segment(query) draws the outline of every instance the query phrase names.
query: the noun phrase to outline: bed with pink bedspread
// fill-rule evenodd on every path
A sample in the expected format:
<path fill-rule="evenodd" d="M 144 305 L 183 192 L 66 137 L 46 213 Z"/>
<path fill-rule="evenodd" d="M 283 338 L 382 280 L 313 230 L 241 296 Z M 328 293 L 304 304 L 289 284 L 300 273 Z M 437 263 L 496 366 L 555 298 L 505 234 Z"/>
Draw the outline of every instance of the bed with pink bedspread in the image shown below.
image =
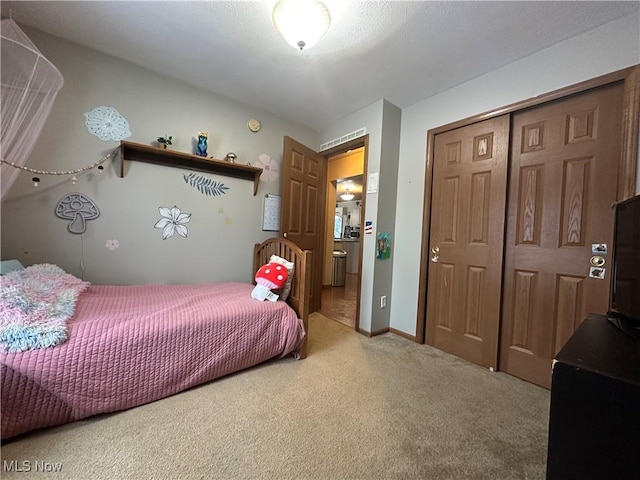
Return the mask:
<path fill-rule="evenodd" d="M 2 371 L 1 388 L 2 440 L 36 429 L 67 423 L 98 414 L 119 411 L 157 400 L 276 357 L 305 356 L 308 313 L 305 298 L 308 285 L 307 254 L 285 239 L 272 239 L 256 246 L 254 265 L 264 264 L 271 254 L 288 255 L 297 266 L 289 302 L 258 301 L 250 297 L 254 284 L 233 282 L 185 285 L 87 286 L 78 296 L 73 316 L 67 323 L 67 339 L 59 345 L 16 352 L 2 351 L 0 357 Z"/>

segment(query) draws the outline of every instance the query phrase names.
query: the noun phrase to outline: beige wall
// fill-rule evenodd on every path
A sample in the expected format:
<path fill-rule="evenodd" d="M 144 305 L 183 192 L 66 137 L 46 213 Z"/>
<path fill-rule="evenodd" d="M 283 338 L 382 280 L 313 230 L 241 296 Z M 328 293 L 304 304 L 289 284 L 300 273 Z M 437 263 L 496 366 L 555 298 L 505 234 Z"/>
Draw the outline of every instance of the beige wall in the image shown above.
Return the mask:
<path fill-rule="evenodd" d="M 67 271 L 97 284 L 176 283 L 227 280 L 250 281 L 253 275 L 251 257 L 253 244 L 278 233 L 262 231 L 262 212 L 265 193 L 280 194 L 280 177 L 260 183 L 257 196 L 253 196 L 253 182 L 214 174 L 203 174 L 206 178 L 221 182 L 229 188 L 223 196 L 205 196 L 184 181 L 185 169 L 127 161 L 124 179 L 117 176 L 119 161 L 106 163 L 103 175 L 92 172 L 78 176 L 78 184 L 72 185 L 68 176 L 55 177 L 41 176 L 40 186 L 34 189 L 29 172 L 21 173 L 2 204 L 2 259 L 18 258 L 25 265 L 44 262 L 57 264 Z M 209 131 L 208 154 L 221 159 L 228 152 L 236 152 L 240 163 L 254 163 L 263 155 L 269 155 L 281 169 L 283 138 L 286 134 L 311 147 L 318 145 L 316 131 L 238 102 L 197 89 L 177 79 L 168 78 L 100 53 L 25 27 L 25 32 L 64 76 L 65 83 L 54 104 L 53 110 L 27 163 L 30 167 L 45 170 L 71 170 L 94 162 L 119 145 L 118 141 L 103 141 L 88 132 L 84 124 L 84 113 L 102 105 L 116 108 L 128 121 L 132 135 L 126 140 L 153 145 L 158 136 L 173 135 L 173 150 L 193 153 L 197 131 Z M 61 198 L 71 192 L 83 193 L 95 202 L 101 213 L 97 219 L 88 221 L 85 234 L 77 235 L 67 232 L 67 222 L 54 216 L 54 208 Z M 192 215 L 186 239 L 176 235 L 166 240 L 154 225 L 160 218 L 158 208 L 175 206 Z M 249 118 L 258 118 L 263 125 L 259 133 L 253 133 L 246 127 Z M 106 249 L 107 240 L 115 240 L 120 244 L 116 250 Z"/>

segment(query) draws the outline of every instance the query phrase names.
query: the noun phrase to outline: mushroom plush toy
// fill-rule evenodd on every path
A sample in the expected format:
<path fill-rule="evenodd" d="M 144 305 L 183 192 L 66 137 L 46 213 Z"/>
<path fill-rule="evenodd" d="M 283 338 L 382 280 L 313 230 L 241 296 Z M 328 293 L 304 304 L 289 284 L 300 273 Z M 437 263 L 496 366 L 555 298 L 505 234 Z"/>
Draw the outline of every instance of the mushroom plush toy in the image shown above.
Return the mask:
<path fill-rule="evenodd" d="M 280 297 L 270 290 L 282 288 L 285 284 L 288 277 L 288 272 L 285 266 L 277 263 L 268 263 L 259 268 L 255 276 L 255 280 L 257 284 L 254 288 L 251 294 L 252 298 L 263 301 L 263 300 L 276 301 Z"/>

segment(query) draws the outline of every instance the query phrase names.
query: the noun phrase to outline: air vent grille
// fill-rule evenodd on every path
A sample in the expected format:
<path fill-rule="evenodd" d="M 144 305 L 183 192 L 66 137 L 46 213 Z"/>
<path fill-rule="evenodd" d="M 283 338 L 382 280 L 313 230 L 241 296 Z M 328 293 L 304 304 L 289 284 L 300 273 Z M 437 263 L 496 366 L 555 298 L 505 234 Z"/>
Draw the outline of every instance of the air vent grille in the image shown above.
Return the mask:
<path fill-rule="evenodd" d="M 320 145 L 320 151 L 323 151 L 354 139 L 366 135 L 366 129 L 367 128 L 363 127 L 359 129 L 350 133 L 344 135 L 338 138 L 331 140 Z"/>

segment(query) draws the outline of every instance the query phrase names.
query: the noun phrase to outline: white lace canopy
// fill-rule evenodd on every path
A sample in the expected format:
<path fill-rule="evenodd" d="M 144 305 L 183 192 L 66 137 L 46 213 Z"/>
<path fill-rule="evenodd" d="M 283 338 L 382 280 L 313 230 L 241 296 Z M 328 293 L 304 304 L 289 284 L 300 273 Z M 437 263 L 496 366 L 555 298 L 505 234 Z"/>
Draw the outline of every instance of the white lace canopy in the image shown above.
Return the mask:
<path fill-rule="evenodd" d="M 56 67 L 46 59 L 12 19 L 2 19 L 0 32 L 1 40 L 1 66 L 0 70 L 1 82 L 1 121 L 0 154 L 3 160 L 21 166 L 26 162 L 33 148 L 53 105 L 56 95 L 63 85 L 63 77 Z M 4 198 L 20 171 L 2 162 L 1 170 L 1 198 Z"/>

